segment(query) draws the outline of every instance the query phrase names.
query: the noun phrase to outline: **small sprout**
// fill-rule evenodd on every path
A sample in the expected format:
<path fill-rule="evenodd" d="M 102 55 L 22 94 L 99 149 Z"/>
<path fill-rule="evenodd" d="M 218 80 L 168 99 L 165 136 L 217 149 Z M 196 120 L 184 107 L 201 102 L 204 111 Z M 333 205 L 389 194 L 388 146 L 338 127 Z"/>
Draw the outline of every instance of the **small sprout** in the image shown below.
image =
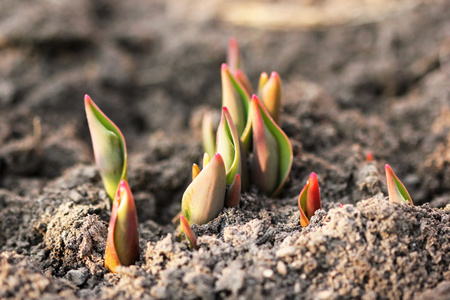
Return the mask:
<path fill-rule="evenodd" d="M 251 178 L 258 188 L 267 194 L 276 197 L 281 191 L 288 178 L 292 164 L 293 158 L 293 153 L 291 144 L 286 135 L 273 120 L 261 102 L 255 94 L 251 100 L 250 107 L 249 120 L 243 136 L 244 139 L 243 144 L 249 144 L 250 135 L 252 136 L 253 148 L 253 158 Z"/>
<path fill-rule="evenodd" d="M 262 73 L 260 79 L 258 90 L 258 94 L 262 102 L 267 110 L 270 114 L 274 121 L 278 124 L 280 124 L 281 108 L 282 86 L 280 77 L 277 72 L 272 72 L 270 78 L 267 78 L 267 73 Z"/>
<path fill-rule="evenodd" d="M 134 199 L 130 189 L 126 181 L 122 180 L 119 185 L 113 206 L 108 231 L 107 241 L 105 255 L 105 266 L 112 272 L 116 272 L 116 267 L 121 266 L 128 266 L 135 263 L 139 257 L 139 244 L 138 221 Z"/>
<path fill-rule="evenodd" d="M 385 166 L 385 168 L 387 185 L 390 202 L 397 203 L 408 203 L 413 204 L 413 202 L 408 192 L 404 186 L 395 174 L 392 169 L 387 163 Z"/>
<path fill-rule="evenodd" d="M 85 95 L 85 108 L 93 146 L 96 163 L 100 173 L 107 193 L 111 200 L 113 200 L 120 181 L 127 179 L 127 154 L 125 141 L 123 136 L 118 128 L 98 107 L 91 99 L 88 95 Z"/>
<path fill-rule="evenodd" d="M 196 235 L 195 234 L 192 230 L 188 222 L 185 217 L 186 216 L 181 215 L 180 218 L 180 223 L 182 231 L 189 242 L 192 249 L 198 250 L 197 239 Z"/>
<path fill-rule="evenodd" d="M 208 112 L 204 114 L 202 122 L 202 137 L 204 150 L 211 158 L 215 153 L 215 143 L 216 145 L 214 130 L 211 113 Z"/>
<path fill-rule="evenodd" d="M 205 166 L 209 163 L 210 159 L 210 155 L 209 154 L 205 152 L 203 156 L 203 168 L 205 168 Z"/>
<path fill-rule="evenodd" d="M 222 84 L 222 106 L 226 106 L 229 110 L 239 135 L 243 134 L 247 121 L 247 116 L 249 108 L 249 94 L 241 84 L 232 74 L 226 64 L 222 64 L 221 72 Z"/>
<path fill-rule="evenodd" d="M 234 72 L 237 70 L 242 68 L 241 63 L 241 56 L 237 39 L 233 37 L 229 39 L 227 54 L 227 63 L 230 68 L 231 71 Z"/>
<path fill-rule="evenodd" d="M 240 140 L 237 131 L 230 113 L 227 107 L 223 107 L 221 120 L 217 132 L 217 138 L 216 136 L 217 146 L 216 151 L 221 154 L 224 161 L 227 177 L 226 185 L 230 185 L 235 181 L 236 174 L 241 173 L 241 159 Z"/>
<path fill-rule="evenodd" d="M 372 152 L 368 152 L 366 155 L 366 162 L 372 162 L 373 160 L 373 154 Z"/>
<path fill-rule="evenodd" d="M 258 86 L 258 94 L 260 95 L 269 78 L 267 73 L 266 72 L 262 72 L 260 76 L 260 78 Z"/>
<path fill-rule="evenodd" d="M 192 180 L 193 180 L 199 175 L 200 171 L 200 170 L 197 164 L 194 163 L 192 167 Z"/>
<path fill-rule="evenodd" d="M 210 221 L 216 217 L 224 207 L 225 196 L 226 192 L 226 178 L 225 165 L 221 155 L 217 153 L 203 169 L 200 173 L 191 183 L 187 188 L 183 195 L 182 202 L 182 213 L 190 224 L 196 224 L 201 225 Z"/>
<path fill-rule="evenodd" d="M 241 186 L 241 178 L 239 174 L 236 174 L 235 178 L 233 182 L 228 188 L 227 193 L 226 191 L 225 207 L 233 207 L 238 206 L 240 202 Z"/>
<path fill-rule="evenodd" d="M 299 207 L 300 211 L 300 223 L 303 228 L 309 225 L 311 217 L 313 216 L 316 210 L 321 209 L 321 200 L 318 180 L 316 174 L 312 172 L 308 180 L 300 193 L 298 200 Z"/>

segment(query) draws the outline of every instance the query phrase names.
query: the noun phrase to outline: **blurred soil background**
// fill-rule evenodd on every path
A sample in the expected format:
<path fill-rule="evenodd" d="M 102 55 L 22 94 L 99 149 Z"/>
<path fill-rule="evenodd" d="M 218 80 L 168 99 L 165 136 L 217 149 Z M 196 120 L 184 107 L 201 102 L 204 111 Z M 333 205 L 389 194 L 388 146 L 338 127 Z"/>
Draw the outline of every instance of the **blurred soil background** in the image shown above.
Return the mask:
<path fill-rule="evenodd" d="M 50 0 L 25 1 L 1 0 L 0 5 L 0 298 L 33 299 L 125 298 L 244 299 L 450 299 L 450 1 L 389 0 L 213 1 L 185 0 L 88 1 Z M 294 146 L 294 161 L 290 178 L 280 199 L 269 199 L 253 189 L 243 195 L 240 207 L 226 210 L 211 223 L 193 228 L 200 237 L 200 251 L 192 251 L 174 235 L 176 228 L 170 221 L 180 209 L 181 196 L 189 182 L 192 163 L 201 161 L 202 151 L 199 133 L 202 114 L 207 110 L 220 111 L 221 95 L 220 65 L 225 61 L 228 38 L 237 37 L 243 53 L 244 69 L 255 87 L 261 72 L 278 71 L 283 81 L 283 128 Z M 87 93 L 123 132 L 128 145 L 130 185 L 137 203 L 141 238 L 141 258 L 137 266 L 126 268 L 118 275 L 109 273 L 102 265 L 110 206 L 95 168 L 83 100 Z M 324 208 L 307 229 L 300 228 L 297 196 L 312 170 L 318 174 Z M 383 167 L 388 162 L 407 188 L 418 208 L 388 204 Z M 374 154 L 374 163 L 364 162 L 368 151 Z"/>

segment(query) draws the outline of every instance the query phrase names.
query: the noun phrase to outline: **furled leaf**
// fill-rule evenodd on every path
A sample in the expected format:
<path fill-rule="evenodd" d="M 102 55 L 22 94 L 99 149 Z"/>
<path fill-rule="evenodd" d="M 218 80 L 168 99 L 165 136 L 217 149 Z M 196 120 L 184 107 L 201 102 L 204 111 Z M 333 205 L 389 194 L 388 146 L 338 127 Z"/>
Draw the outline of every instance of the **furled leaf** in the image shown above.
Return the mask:
<path fill-rule="evenodd" d="M 307 182 L 299 195 L 298 201 L 300 212 L 300 222 L 302 227 L 306 227 L 309 223 L 311 218 L 314 214 L 316 210 L 321 209 L 321 200 L 318 180 L 316 174 L 312 172 Z"/>
<path fill-rule="evenodd" d="M 139 257 L 139 243 L 138 222 L 136 209 L 134 199 L 130 189 L 126 181 L 122 180 L 119 185 L 113 205 L 108 232 L 107 242 L 105 254 L 105 265 L 110 271 L 115 272 L 117 266 L 127 266 L 136 262 Z"/>
<path fill-rule="evenodd" d="M 93 146 L 96 163 L 100 173 L 107 193 L 111 200 L 113 200 L 120 180 L 127 180 L 127 154 L 125 141 L 122 134 L 118 128 L 97 106 L 88 95 L 85 95 L 85 108 Z"/>
<path fill-rule="evenodd" d="M 217 143 L 217 152 L 220 153 L 224 161 L 227 177 L 227 185 L 232 184 L 235 179 L 236 174 L 241 173 L 241 167 L 240 140 L 232 118 L 230 113 L 227 108 L 228 107 L 223 107 L 221 120 L 217 131 L 217 135 L 216 139 Z"/>
<path fill-rule="evenodd" d="M 215 150 L 216 144 L 214 130 L 211 113 L 208 112 L 204 114 L 202 121 L 202 136 L 204 151 L 211 157 L 215 154 Z"/>
<path fill-rule="evenodd" d="M 286 135 L 272 119 L 256 95 L 254 95 L 251 100 L 249 117 L 251 121 L 249 121 L 246 130 L 246 139 L 243 143 L 248 142 L 248 137 L 253 136 L 253 152 L 256 158 L 253 163 L 252 179 L 263 191 L 275 198 L 281 191 L 288 178 L 293 160 L 293 153 L 291 144 Z M 270 188 L 261 185 L 270 184 Z M 276 181 L 276 185 L 272 184 Z"/>
<path fill-rule="evenodd" d="M 223 64 L 221 69 L 222 87 L 222 106 L 226 106 L 229 110 L 235 124 L 238 134 L 241 135 L 245 128 L 247 120 L 247 116 L 249 108 L 249 96 L 245 89 L 234 77 L 231 73 L 227 65 Z"/>
<path fill-rule="evenodd" d="M 209 154 L 205 152 L 203 156 L 203 168 L 205 168 L 205 166 L 209 163 L 210 159 L 210 155 Z"/>
<path fill-rule="evenodd" d="M 200 172 L 200 170 L 197 164 L 194 163 L 192 167 L 192 180 L 193 180 L 197 177 Z"/>
<path fill-rule="evenodd" d="M 217 216 L 224 206 L 226 187 L 226 175 L 224 162 L 220 154 L 217 153 L 203 169 L 200 173 L 191 183 L 187 188 L 183 195 L 182 202 L 182 213 L 190 224 L 196 224 L 200 225 L 208 222 Z"/>
<path fill-rule="evenodd" d="M 192 248 L 196 250 L 199 248 L 197 244 L 197 238 L 195 234 L 192 230 L 188 222 L 184 216 L 182 214 L 180 217 L 180 222 L 181 228 L 186 238 L 189 242 Z"/>
<path fill-rule="evenodd" d="M 252 116 L 251 114 L 253 137 L 253 152 L 254 154 L 252 166 L 252 180 L 260 190 L 269 195 L 277 188 L 278 183 L 279 155 L 279 149 L 277 141 L 270 131 L 266 127 L 259 108 L 254 108 Z M 257 102 L 254 101 L 252 104 Z"/>
<path fill-rule="evenodd" d="M 267 110 L 270 114 L 273 120 L 278 124 L 280 124 L 281 108 L 282 85 L 280 77 L 277 72 L 272 72 L 270 77 L 267 81 L 264 77 L 268 75 L 264 73 L 261 75 L 258 93 L 261 100 Z"/>
<path fill-rule="evenodd" d="M 387 163 L 385 167 L 386 178 L 388 190 L 389 197 L 391 202 L 398 203 L 408 203 L 413 204 L 413 202 L 408 192 L 402 183 L 395 174 L 392 169 Z"/>
<path fill-rule="evenodd" d="M 260 95 L 269 78 L 267 73 L 266 72 L 262 72 L 260 76 L 260 78 L 258 86 L 258 94 Z"/>
<path fill-rule="evenodd" d="M 233 72 L 239 69 L 241 69 L 241 56 L 237 39 L 233 37 L 229 39 L 227 54 L 227 63 L 229 66 L 231 71 Z"/>

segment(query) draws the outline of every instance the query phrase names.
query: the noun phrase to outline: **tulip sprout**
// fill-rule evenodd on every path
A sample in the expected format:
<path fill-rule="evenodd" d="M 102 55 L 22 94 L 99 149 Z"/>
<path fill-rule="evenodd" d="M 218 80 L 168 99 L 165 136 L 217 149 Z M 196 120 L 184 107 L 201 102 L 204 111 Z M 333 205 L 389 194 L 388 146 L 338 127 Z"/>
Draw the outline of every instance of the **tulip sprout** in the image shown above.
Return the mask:
<path fill-rule="evenodd" d="M 413 202 L 408 192 L 402 183 L 395 174 L 392 169 L 387 163 L 385 167 L 386 178 L 390 202 L 397 203 L 408 203 L 413 204 Z"/>
<path fill-rule="evenodd" d="M 311 217 L 313 216 L 316 210 L 321 209 L 321 200 L 318 180 L 316 174 L 312 172 L 308 180 L 299 195 L 298 199 L 298 203 L 300 211 L 300 223 L 303 228 L 309 225 Z"/>
<path fill-rule="evenodd" d="M 184 215 L 189 224 L 197 224 L 199 225 L 207 223 L 218 215 L 224 206 L 226 191 L 226 174 L 224 161 L 218 152 L 205 167 L 204 167 L 187 188 L 182 197 L 182 215 Z"/>
<path fill-rule="evenodd" d="M 265 107 L 272 117 L 276 124 L 280 124 L 281 112 L 281 106 L 282 86 L 280 77 L 277 72 L 272 72 L 272 73 L 269 79 L 266 72 L 261 74 L 258 90 L 258 94 L 261 100 Z"/>
<path fill-rule="evenodd" d="M 258 188 L 274 198 L 279 195 L 288 178 L 292 164 L 293 158 L 293 152 L 291 144 L 287 136 L 274 121 L 256 95 L 253 95 L 250 105 L 249 121 L 246 128 L 243 137 L 244 139 L 243 144 L 249 143 L 250 137 L 252 137 L 254 158 L 253 158 L 251 178 Z"/>
<path fill-rule="evenodd" d="M 196 250 L 199 248 L 197 244 L 197 238 L 193 231 L 192 230 L 188 222 L 185 217 L 186 216 L 181 215 L 180 218 L 180 224 L 181 228 L 184 233 L 186 238 L 189 242 L 192 248 Z"/>
<path fill-rule="evenodd" d="M 138 222 L 136 209 L 134 199 L 130 189 L 126 181 L 122 180 L 119 185 L 113 206 L 108 231 L 107 241 L 105 255 L 105 265 L 110 271 L 115 272 L 118 266 L 127 266 L 136 262 L 139 257 L 139 243 Z"/>
<path fill-rule="evenodd" d="M 250 97 L 248 93 L 242 85 L 231 73 L 227 65 L 222 63 L 221 73 L 222 83 L 222 107 L 224 106 L 228 108 L 233 120 L 239 135 L 243 134 L 247 121 L 247 116 L 249 109 L 249 103 Z"/>
<path fill-rule="evenodd" d="M 85 108 L 93 146 L 96 163 L 99 169 L 105 189 L 112 202 L 113 200 L 120 181 L 127 179 L 127 151 L 124 137 L 119 129 L 98 107 L 91 99 L 88 95 L 85 95 Z"/>

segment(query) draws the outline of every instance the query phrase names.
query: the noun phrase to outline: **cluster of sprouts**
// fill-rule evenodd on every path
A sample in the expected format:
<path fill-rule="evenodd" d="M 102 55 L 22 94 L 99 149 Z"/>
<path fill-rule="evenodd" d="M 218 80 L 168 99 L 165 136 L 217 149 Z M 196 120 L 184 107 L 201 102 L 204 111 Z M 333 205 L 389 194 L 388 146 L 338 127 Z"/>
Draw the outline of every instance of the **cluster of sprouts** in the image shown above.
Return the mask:
<path fill-rule="evenodd" d="M 288 179 L 293 159 L 293 153 L 290 141 L 280 127 L 282 87 L 281 79 L 275 71 L 269 76 L 265 72 L 261 74 L 257 94 L 253 94 L 252 86 L 242 68 L 240 53 L 236 39 L 230 39 L 227 63 L 221 66 L 222 88 L 222 111 L 220 123 L 215 130 L 210 113 L 205 114 L 202 123 L 202 134 L 204 150 L 202 170 L 196 163 L 192 168 L 192 181 L 183 194 L 180 216 L 180 227 L 193 249 L 198 249 L 197 239 L 191 228 L 192 224 L 204 224 L 216 218 L 224 207 L 234 207 L 239 205 L 241 193 L 253 185 L 261 192 L 271 197 L 277 197 Z M 139 243 L 138 222 L 134 198 L 127 181 L 127 152 L 125 140 L 120 130 L 98 107 L 87 94 L 85 100 L 85 108 L 93 146 L 95 158 L 106 192 L 111 201 L 112 207 L 105 254 L 105 266 L 115 273 L 118 266 L 127 266 L 135 263 L 139 258 Z M 321 206 L 321 199 L 317 175 L 313 171 L 297 198 L 300 211 L 300 223 L 302 227 L 308 226 L 311 218 Z M 390 201 L 400 203 L 412 203 L 411 196 L 387 163 L 385 167 L 387 184 Z M 370 163 L 374 158 L 371 153 L 366 159 Z"/>

